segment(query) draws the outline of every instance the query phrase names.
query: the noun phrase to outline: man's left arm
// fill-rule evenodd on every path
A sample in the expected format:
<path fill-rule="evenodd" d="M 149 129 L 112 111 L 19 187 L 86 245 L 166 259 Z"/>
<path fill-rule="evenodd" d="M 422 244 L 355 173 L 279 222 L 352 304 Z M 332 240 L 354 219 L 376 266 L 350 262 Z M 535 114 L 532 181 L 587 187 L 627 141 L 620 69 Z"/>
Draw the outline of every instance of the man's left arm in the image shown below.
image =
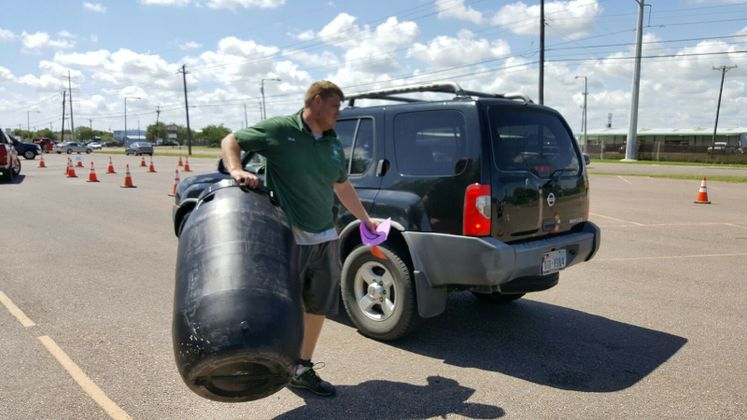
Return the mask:
<path fill-rule="evenodd" d="M 371 220 L 368 214 L 360 200 L 354 188 L 348 179 L 342 182 L 334 184 L 334 189 L 337 196 L 341 203 L 358 219 L 363 223 L 365 223 L 367 228 L 371 231 L 375 231 L 378 224 L 377 222 Z"/>

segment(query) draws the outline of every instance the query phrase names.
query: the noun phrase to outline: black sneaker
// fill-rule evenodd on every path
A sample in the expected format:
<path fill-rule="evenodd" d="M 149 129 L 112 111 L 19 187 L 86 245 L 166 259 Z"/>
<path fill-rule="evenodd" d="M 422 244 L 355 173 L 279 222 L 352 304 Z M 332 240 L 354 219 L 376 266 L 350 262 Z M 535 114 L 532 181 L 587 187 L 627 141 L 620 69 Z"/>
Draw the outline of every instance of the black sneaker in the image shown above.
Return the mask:
<path fill-rule="evenodd" d="M 303 363 L 304 370 L 302 374 L 292 376 L 290 381 L 289 386 L 296 388 L 306 389 L 318 395 L 328 397 L 334 396 L 336 393 L 335 387 L 327 381 L 322 380 L 314 369 L 315 366 L 323 367 L 323 364 L 313 364 L 309 363 Z"/>

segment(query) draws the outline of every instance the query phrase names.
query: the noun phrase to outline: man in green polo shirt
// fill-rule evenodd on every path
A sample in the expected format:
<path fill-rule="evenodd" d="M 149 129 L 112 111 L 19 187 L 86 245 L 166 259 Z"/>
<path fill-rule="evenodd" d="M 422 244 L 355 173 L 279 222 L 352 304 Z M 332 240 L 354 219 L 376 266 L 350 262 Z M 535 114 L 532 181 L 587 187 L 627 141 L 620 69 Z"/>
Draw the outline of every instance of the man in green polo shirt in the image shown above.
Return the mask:
<path fill-rule="evenodd" d="M 294 387 L 308 389 L 319 395 L 331 396 L 335 394 L 335 387 L 320 378 L 314 369 L 311 359 L 326 316 L 337 313 L 339 297 L 340 265 L 338 237 L 334 225 L 332 209 L 335 195 L 346 208 L 373 232 L 378 224 L 370 219 L 351 183 L 347 180 L 347 173 L 342 145 L 334 129 L 344 95 L 339 87 L 328 81 L 316 81 L 310 87 L 304 96 L 304 108 L 294 115 L 275 117 L 228 135 L 222 141 L 221 145 L 224 162 L 234 180 L 256 189 L 259 181 L 255 174 L 243 170 L 240 158 L 240 150 L 258 152 L 266 158 L 266 175 L 268 187 L 276 194 L 280 206 L 287 215 L 299 253 L 300 279 L 303 283 L 304 321 L 304 336 L 299 360 L 290 383 Z"/>

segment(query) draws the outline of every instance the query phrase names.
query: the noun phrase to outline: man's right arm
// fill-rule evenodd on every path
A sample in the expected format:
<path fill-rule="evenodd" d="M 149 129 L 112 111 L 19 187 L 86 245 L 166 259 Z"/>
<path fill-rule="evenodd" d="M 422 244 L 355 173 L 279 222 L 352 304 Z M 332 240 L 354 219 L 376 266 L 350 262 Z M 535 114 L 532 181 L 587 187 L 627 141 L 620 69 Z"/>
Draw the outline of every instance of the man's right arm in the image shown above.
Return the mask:
<path fill-rule="evenodd" d="M 224 165 L 233 179 L 235 179 L 238 183 L 243 184 L 251 188 L 256 188 L 259 183 L 259 179 L 255 174 L 245 171 L 242 164 L 240 155 L 241 149 L 234 133 L 232 132 L 223 138 L 221 142 L 221 148 Z"/>

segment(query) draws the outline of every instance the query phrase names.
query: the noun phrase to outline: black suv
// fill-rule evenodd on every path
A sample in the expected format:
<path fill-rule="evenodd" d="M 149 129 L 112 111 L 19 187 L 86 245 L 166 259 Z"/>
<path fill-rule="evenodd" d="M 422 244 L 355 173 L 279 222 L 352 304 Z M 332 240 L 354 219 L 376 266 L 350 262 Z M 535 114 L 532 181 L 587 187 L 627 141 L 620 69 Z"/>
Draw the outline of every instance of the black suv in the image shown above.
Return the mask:
<path fill-rule="evenodd" d="M 589 220 L 589 184 L 582 154 L 567 123 L 555 110 L 534 104 L 523 95 L 500 95 L 465 90 L 452 82 L 373 91 L 347 97 L 348 105 L 341 113 L 335 129 L 344 145 L 350 179 L 371 217 L 393 220 L 388 240 L 379 246 L 383 259 L 361 243 L 357 221 L 340 203 L 334 209 L 343 262 L 341 289 L 343 301 L 351 319 L 362 334 L 381 340 L 393 340 L 406 334 L 420 320 L 443 313 L 449 291 L 468 290 L 480 298 L 496 302 L 511 302 L 528 292 L 542 291 L 558 284 L 560 270 L 592 258 L 600 246 L 600 230 Z M 203 191 L 212 183 L 229 177 L 220 163 L 219 172 L 186 178 L 177 189 L 173 218 L 176 236 Z M 451 100 L 416 100 L 403 94 L 434 92 L 454 94 Z M 357 99 L 386 100 L 388 105 L 356 107 Z M 243 157 L 249 168 L 261 173 L 261 165 L 250 163 L 248 155 Z"/>

